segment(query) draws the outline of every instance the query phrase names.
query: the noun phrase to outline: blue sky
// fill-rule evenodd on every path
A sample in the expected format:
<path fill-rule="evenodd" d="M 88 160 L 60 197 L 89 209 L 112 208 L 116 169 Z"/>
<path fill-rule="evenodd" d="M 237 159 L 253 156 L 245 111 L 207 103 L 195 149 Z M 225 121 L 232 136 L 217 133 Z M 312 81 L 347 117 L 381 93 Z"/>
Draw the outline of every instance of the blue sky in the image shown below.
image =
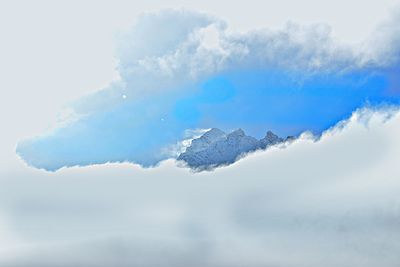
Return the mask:
<path fill-rule="evenodd" d="M 80 166 L 110 162 L 131 162 L 152 167 L 162 160 L 172 157 L 169 148 L 184 139 L 186 130 L 216 127 L 228 132 L 240 128 L 253 137 L 262 138 L 267 131 L 271 130 L 281 136 L 298 135 L 305 131 L 310 131 L 317 135 L 344 119 L 348 118 L 355 110 L 367 106 L 396 105 L 400 102 L 397 59 L 386 64 L 359 55 L 348 48 L 335 43 L 330 37 L 330 32 L 325 27 L 317 26 L 304 29 L 292 24 L 282 31 L 261 31 L 235 35 L 229 34 L 225 23 L 203 14 L 169 11 L 165 13 L 144 16 L 137 24 L 128 37 L 122 40 L 118 69 L 121 79 L 106 88 L 79 100 L 72 107 L 78 116 L 76 121 L 42 136 L 21 141 L 16 149 L 18 153 L 29 165 L 50 170 L 56 170 L 65 166 Z M 158 29 L 164 29 L 163 35 L 158 35 Z"/>
<path fill-rule="evenodd" d="M 195 126 L 207 128 L 211 127 L 220 127 L 227 131 L 242 127 L 250 134 L 261 138 L 268 128 L 281 135 L 296 135 L 308 130 L 318 134 L 342 120 L 350 116 L 355 109 L 367 105 L 394 104 L 398 103 L 399 98 L 389 93 L 389 76 L 382 71 L 370 70 L 356 71 L 342 74 L 326 73 L 309 74 L 305 73 L 292 73 L 281 70 L 249 70 L 222 74 L 212 78 L 199 85 L 199 91 L 178 101 L 175 108 L 177 114 L 182 123 L 186 121 L 195 122 Z"/>
<path fill-rule="evenodd" d="M 226 131 L 242 128 L 249 134 L 261 139 L 267 130 L 271 130 L 282 136 L 297 135 L 305 131 L 311 131 L 315 134 L 319 134 L 352 114 L 357 108 L 389 104 L 399 104 L 400 96 L 390 92 L 391 84 L 389 76 L 385 71 L 365 70 L 342 74 L 322 73 L 313 74 L 293 73 L 277 70 L 247 70 L 220 74 L 197 83 L 184 93 L 151 95 L 136 101 L 127 100 L 109 109 L 98 111 L 44 137 L 26 141 L 20 144 L 18 151 L 33 166 L 54 170 L 64 166 L 85 165 L 108 162 L 134 162 L 147 166 L 151 166 L 171 156 L 161 152 L 167 147 L 183 139 L 185 130 L 190 129 L 218 127 Z"/>

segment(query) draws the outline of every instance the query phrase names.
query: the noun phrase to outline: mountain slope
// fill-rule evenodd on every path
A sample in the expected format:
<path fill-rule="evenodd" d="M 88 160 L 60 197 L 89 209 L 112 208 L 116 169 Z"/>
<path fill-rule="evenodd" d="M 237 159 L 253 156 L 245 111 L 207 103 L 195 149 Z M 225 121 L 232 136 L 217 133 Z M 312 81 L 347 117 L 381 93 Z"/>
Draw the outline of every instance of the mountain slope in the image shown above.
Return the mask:
<path fill-rule="evenodd" d="M 241 129 L 236 130 L 228 134 L 216 128 L 212 128 L 200 137 L 192 141 L 191 145 L 187 148 L 185 152 L 179 155 L 178 160 L 184 161 L 188 166 L 194 169 L 200 169 L 200 170 L 234 163 L 241 155 L 253 151 L 260 149 L 265 149 L 270 146 L 283 142 L 285 140 L 279 137 L 270 131 L 268 131 L 265 137 L 259 140 L 251 136 L 247 136 L 243 130 Z"/>

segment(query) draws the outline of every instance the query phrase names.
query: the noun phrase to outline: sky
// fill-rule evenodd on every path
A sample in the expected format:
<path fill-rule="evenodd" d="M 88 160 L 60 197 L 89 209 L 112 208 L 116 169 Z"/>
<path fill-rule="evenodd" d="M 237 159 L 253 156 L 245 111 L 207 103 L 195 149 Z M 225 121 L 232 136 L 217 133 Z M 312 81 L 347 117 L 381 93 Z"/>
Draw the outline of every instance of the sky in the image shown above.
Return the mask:
<path fill-rule="evenodd" d="M 398 133 L 400 125 L 398 110 L 399 92 L 398 70 L 399 2 L 394 0 L 374 1 L 250 1 L 234 3 L 227 1 L 145 1 L 62 2 L 42 1 L 18 1 L 0 3 L 0 71 L 0 118 L 3 125 L 0 141 L 0 265 L 8 267 L 21 266 L 244 266 L 397 266 L 399 259 L 398 233 L 399 205 Z M 217 127 L 227 132 L 241 127 L 250 135 L 261 139 L 269 129 L 282 136 L 295 134 L 301 136 L 294 144 L 252 154 L 232 165 L 210 172 L 194 173 L 177 165 L 173 158 L 173 147 L 198 129 Z"/>
<path fill-rule="evenodd" d="M 227 132 L 241 128 L 251 135 L 261 139 L 269 129 L 281 136 L 297 136 L 306 130 L 318 135 L 340 121 L 349 117 L 354 110 L 360 107 L 398 104 L 400 99 L 397 80 L 393 79 L 399 64 L 395 28 L 383 35 L 372 36 L 370 41 L 384 41 L 391 45 L 373 50 L 363 49 L 363 45 L 353 45 L 335 40 L 332 26 L 322 22 L 304 25 L 289 21 L 280 29 L 265 28 L 242 31 L 232 29 L 228 22 L 213 15 L 198 11 L 169 9 L 140 15 L 131 28 L 119 34 L 115 50 L 117 78 L 104 87 L 70 103 L 67 107 L 65 125 L 55 126 L 52 130 L 21 140 L 18 144 L 16 153 L 30 165 L 52 171 L 69 166 L 81 166 L 111 162 L 132 162 L 146 167 L 157 165 L 160 161 L 173 157 L 167 149 L 183 139 L 188 130 L 219 128 Z M 391 23 L 396 27 L 397 16 L 393 15 Z"/>

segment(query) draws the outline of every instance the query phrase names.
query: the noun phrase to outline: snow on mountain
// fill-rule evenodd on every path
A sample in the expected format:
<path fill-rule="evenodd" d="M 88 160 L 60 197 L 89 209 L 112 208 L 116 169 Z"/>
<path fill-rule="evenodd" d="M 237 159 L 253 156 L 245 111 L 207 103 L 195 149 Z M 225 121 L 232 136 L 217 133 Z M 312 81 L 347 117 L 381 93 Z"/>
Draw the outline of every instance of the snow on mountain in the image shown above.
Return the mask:
<path fill-rule="evenodd" d="M 284 141 L 284 139 L 279 137 L 272 132 L 270 131 L 268 131 L 265 137 L 259 141 L 260 147 L 261 149 L 265 149 L 269 146 L 274 145 L 280 143 Z"/>
<path fill-rule="evenodd" d="M 279 137 L 270 131 L 268 131 L 265 137 L 260 140 L 250 136 L 247 136 L 243 130 L 239 129 L 227 134 L 221 130 L 216 128 L 212 128 L 200 137 L 192 141 L 191 145 L 187 148 L 185 152 L 179 155 L 178 160 L 184 161 L 190 168 L 201 170 L 219 166 L 232 164 L 243 154 L 260 149 L 265 149 L 270 146 L 283 142 L 285 140 Z"/>
<path fill-rule="evenodd" d="M 216 128 L 212 128 L 201 136 L 201 137 L 192 140 L 191 145 L 186 149 L 186 153 L 187 152 L 195 153 L 206 149 L 213 143 L 214 143 L 219 140 L 224 138 L 226 135 L 226 133 Z"/>

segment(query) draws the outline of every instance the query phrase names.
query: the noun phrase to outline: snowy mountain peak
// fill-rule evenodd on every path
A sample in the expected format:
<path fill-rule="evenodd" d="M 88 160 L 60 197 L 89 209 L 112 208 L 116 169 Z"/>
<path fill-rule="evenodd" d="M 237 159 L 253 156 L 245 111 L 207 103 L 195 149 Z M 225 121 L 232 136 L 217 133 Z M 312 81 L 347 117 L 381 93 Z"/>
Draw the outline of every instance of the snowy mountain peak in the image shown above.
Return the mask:
<path fill-rule="evenodd" d="M 195 153 L 203 150 L 210 146 L 213 143 L 226 136 L 226 133 L 216 128 L 212 128 L 201 136 L 201 137 L 192 140 L 191 144 L 186 150 L 186 152 Z"/>
<path fill-rule="evenodd" d="M 178 160 L 185 161 L 189 167 L 197 169 L 205 169 L 211 167 L 215 167 L 234 163 L 241 155 L 253 151 L 260 149 L 264 149 L 270 146 L 283 142 L 284 140 L 270 131 L 269 130 L 263 139 L 259 140 L 251 136 L 247 136 L 242 129 L 238 129 L 228 134 L 217 128 L 212 128 L 200 137 L 193 140 L 191 144 L 184 153 L 180 154 Z"/>
<path fill-rule="evenodd" d="M 202 135 L 201 138 L 206 138 L 204 139 L 212 140 L 219 139 L 221 137 L 226 135 L 226 133 L 221 130 L 217 128 L 211 128 L 211 129 Z"/>
<path fill-rule="evenodd" d="M 273 131 L 267 131 L 265 138 L 277 138 L 279 137 L 272 132 Z"/>
<path fill-rule="evenodd" d="M 227 138 L 241 138 L 245 136 L 245 132 L 241 129 L 240 128 L 234 131 L 229 134 L 228 134 Z"/>
<path fill-rule="evenodd" d="M 280 143 L 284 141 L 283 138 L 281 138 L 273 133 L 274 132 L 268 131 L 265 136 L 264 138 L 259 141 L 260 143 L 260 148 L 263 149 L 264 149 L 269 146 L 274 145 L 278 143 Z"/>

